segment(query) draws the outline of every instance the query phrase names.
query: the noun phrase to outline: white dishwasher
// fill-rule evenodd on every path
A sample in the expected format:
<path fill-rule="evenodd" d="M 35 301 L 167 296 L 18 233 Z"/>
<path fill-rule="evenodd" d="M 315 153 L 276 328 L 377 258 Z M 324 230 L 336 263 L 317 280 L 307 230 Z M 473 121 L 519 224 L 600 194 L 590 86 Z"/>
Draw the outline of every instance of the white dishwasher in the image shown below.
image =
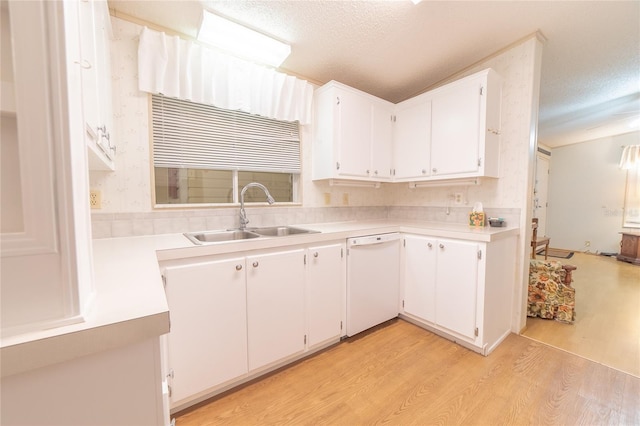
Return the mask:
<path fill-rule="evenodd" d="M 387 234 L 373 235 L 347 239 L 347 335 L 351 336 L 398 316 L 399 310 L 400 249 L 400 233 L 388 233 Z"/>

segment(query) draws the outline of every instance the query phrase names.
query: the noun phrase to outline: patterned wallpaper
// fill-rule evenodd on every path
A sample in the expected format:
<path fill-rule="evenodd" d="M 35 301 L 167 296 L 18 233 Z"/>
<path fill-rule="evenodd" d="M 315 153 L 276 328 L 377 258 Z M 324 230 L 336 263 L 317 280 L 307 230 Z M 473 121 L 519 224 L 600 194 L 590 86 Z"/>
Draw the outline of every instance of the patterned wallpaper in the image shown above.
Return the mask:
<path fill-rule="evenodd" d="M 303 175 L 302 180 L 302 207 L 280 207 L 277 211 L 294 215 L 300 211 L 329 220 L 336 220 L 331 212 L 340 212 L 337 217 L 345 217 L 345 213 L 350 211 L 356 216 L 377 218 L 391 213 L 393 207 L 416 207 L 417 212 L 438 215 L 449 207 L 465 212 L 477 201 L 481 201 L 486 208 L 512 215 L 517 222 L 520 210 L 525 210 L 527 203 L 529 140 L 536 54 L 536 39 L 531 38 L 455 76 L 456 79 L 492 66 L 503 78 L 501 162 L 501 179 L 486 181 L 475 187 L 448 187 L 409 189 L 407 184 L 383 184 L 380 189 L 330 187 L 326 182 L 311 182 L 311 127 L 302 128 Z M 137 45 L 141 26 L 112 16 L 114 38 L 111 51 L 113 87 L 114 136 L 117 143 L 116 172 L 90 172 L 90 188 L 102 191 L 102 210 L 93 210 L 94 237 L 137 235 L 144 233 L 157 233 L 168 228 L 153 223 L 171 217 L 171 221 L 194 222 L 206 225 L 208 221 L 192 217 L 208 216 L 213 218 L 226 217 L 231 221 L 237 211 L 228 207 L 210 209 L 162 211 L 154 210 L 151 201 L 151 170 L 149 132 L 149 96 L 137 89 Z M 451 194 L 461 192 L 465 202 L 453 207 Z M 268 209 L 257 209 L 255 213 L 268 215 Z M 348 194 L 348 207 L 343 204 L 344 194 Z M 325 204 L 326 194 L 330 194 L 330 204 Z M 211 225 L 221 219 L 210 219 Z"/>

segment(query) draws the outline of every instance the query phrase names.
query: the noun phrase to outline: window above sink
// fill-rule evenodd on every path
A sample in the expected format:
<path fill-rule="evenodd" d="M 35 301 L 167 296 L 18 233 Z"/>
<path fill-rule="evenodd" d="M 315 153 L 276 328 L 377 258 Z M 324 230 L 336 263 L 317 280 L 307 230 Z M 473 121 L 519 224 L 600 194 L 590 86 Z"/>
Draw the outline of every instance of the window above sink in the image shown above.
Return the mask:
<path fill-rule="evenodd" d="M 276 202 L 283 203 L 297 202 L 299 179 L 301 173 L 299 123 L 276 120 L 239 111 L 226 110 L 207 105 L 165 97 L 161 95 L 152 95 L 153 157 L 156 206 L 173 206 L 238 203 L 238 190 L 250 182 L 260 182 L 272 189 Z M 262 202 L 261 194 L 249 191 L 245 198 L 245 202 Z M 254 196 L 261 197 L 253 201 Z"/>

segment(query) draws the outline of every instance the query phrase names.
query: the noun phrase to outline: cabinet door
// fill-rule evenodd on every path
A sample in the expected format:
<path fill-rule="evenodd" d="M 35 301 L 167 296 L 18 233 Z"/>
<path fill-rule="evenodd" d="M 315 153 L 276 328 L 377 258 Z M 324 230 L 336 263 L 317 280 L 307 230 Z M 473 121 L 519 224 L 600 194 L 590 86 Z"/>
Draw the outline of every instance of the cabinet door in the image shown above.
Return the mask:
<path fill-rule="evenodd" d="M 78 3 L 79 11 L 79 20 L 81 53 L 83 104 L 83 108 L 85 120 L 85 124 L 90 135 L 97 138 L 98 131 L 97 129 L 100 125 L 100 115 L 98 99 L 99 99 L 98 92 L 99 89 L 96 36 L 96 24 L 97 2 L 93 1 L 84 1 Z"/>
<path fill-rule="evenodd" d="M 306 301 L 308 339 L 307 340 L 308 347 L 312 347 L 318 344 L 341 335 L 341 324 L 343 317 L 345 289 L 345 277 L 344 244 L 333 244 L 324 246 L 310 247 L 307 253 L 307 288 Z"/>
<path fill-rule="evenodd" d="M 185 266 L 168 267 L 165 271 L 167 300 L 169 305 L 171 324 L 171 331 L 168 336 L 169 368 L 174 370 L 174 377 L 172 383 L 172 401 L 179 401 L 207 389 L 247 373 L 246 305 L 245 268 L 244 258 L 199 263 Z"/>
<path fill-rule="evenodd" d="M 431 322 L 435 322 L 435 290 L 436 268 L 437 241 L 433 238 L 414 236 L 405 236 L 404 271 L 404 312 L 411 314 L 420 318 Z"/>
<path fill-rule="evenodd" d="M 115 154 L 114 136 L 112 127 L 112 102 L 110 52 L 111 25 L 107 2 L 103 0 L 79 1 L 79 25 L 81 33 L 80 42 L 82 56 L 81 61 L 82 74 L 83 110 L 85 121 L 86 141 L 88 149 L 89 169 L 94 170 L 114 170 L 114 165 L 113 161 Z"/>
<path fill-rule="evenodd" d="M 432 105 L 431 171 L 434 176 L 477 172 L 479 168 L 479 154 L 481 91 L 481 79 L 475 78 L 468 81 L 453 84 L 445 90 L 433 94 Z"/>
<path fill-rule="evenodd" d="M 372 116 L 372 105 L 370 99 L 363 95 L 348 90 L 338 89 L 336 102 L 338 110 L 337 127 L 339 145 L 338 174 L 342 176 L 349 176 L 368 177 L 370 168 L 372 128 L 371 124 Z"/>
<path fill-rule="evenodd" d="M 431 129 L 431 100 L 423 96 L 418 99 L 413 99 L 409 102 L 400 103 L 396 107 L 396 118 L 394 132 L 394 166 L 396 179 L 426 177 L 430 175 L 430 153 Z"/>
<path fill-rule="evenodd" d="M 294 250 L 247 257 L 247 293 L 249 369 L 254 370 L 304 350 L 304 282 L 305 278 L 304 249 Z"/>
<path fill-rule="evenodd" d="M 436 323 L 441 326 L 471 339 L 474 339 L 476 324 L 478 253 L 479 248 L 477 243 L 446 240 L 438 240 L 437 254 L 436 279 Z"/>
<path fill-rule="evenodd" d="M 393 114 L 393 104 L 380 101 L 372 103 L 371 163 L 370 176 L 375 180 L 386 180 L 391 178 L 392 158 L 392 145 L 393 131 L 391 118 Z"/>

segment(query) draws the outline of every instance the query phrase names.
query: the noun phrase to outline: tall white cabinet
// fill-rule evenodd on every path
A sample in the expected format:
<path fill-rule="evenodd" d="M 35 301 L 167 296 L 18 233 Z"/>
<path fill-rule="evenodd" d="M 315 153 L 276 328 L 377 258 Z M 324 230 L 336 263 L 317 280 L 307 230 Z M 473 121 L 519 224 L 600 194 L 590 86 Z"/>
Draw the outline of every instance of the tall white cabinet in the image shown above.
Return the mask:
<path fill-rule="evenodd" d="M 88 174 L 82 71 L 84 65 L 79 43 L 81 38 L 79 1 L 16 1 L 2 1 L 2 108 L 10 91 L 14 108 L 9 114 L 2 110 L 2 182 L 11 184 L 16 189 L 11 203 L 0 202 L 1 218 L 12 217 L 11 228 L 1 228 L 2 262 L 0 283 L 2 364 L 0 424 L 130 424 L 163 425 L 162 384 L 159 365 L 160 343 L 155 331 L 139 332 L 125 321 L 117 324 L 109 323 L 113 318 L 128 318 L 120 311 L 106 312 L 113 296 L 109 291 L 94 292 Z M 98 342 L 113 327 L 118 329 L 117 336 Z M 7 115 L 14 131 L 10 137 L 4 133 Z M 5 147 L 16 155 L 5 159 Z M 7 159 L 14 164 L 5 170 Z M 9 81 L 4 80 L 8 73 L 13 78 Z M 94 297 L 98 298 L 92 311 Z"/>
<path fill-rule="evenodd" d="M 2 151 L 16 153 L 14 158 L 3 158 L 3 193 L 7 183 L 13 187 L 15 199 L 0 204 L 2 217 L 12 218 L 12 227 L 2 229 L 1 244 L 2 257 L 1 280 L 1 320 L 3 336 L 55 327 L 82 321 L 93 297 L 90 220 L 86 155 L 83 133 L 82 91 L 78 39 L 78 12 L 75 2 L 8 1 L 8 17 L 3 8 L 3 39 L 12 41 L 2 45 L 3 70 L 12 69 L 12 81 L 3 81 L 3 90 L 11 91 L 15 109 L 3 118 Z M 5 123 L 16 130 L 10 137 L 5 137 Z M 4 175 L 10 169 L 13 175 Z"/>

